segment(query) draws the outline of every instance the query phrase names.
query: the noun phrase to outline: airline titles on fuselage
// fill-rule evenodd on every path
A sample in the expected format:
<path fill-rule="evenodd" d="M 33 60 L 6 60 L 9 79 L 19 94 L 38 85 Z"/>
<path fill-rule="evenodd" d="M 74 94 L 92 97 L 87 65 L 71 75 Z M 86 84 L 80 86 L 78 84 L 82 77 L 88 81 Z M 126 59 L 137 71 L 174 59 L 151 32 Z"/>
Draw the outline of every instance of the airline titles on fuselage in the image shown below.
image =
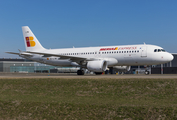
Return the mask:
<path fill-rule="evenodd" d="M 113 50 L 134 50 L 138 48 L 136 47 L 117 47 L 113 48 L 101 48 L 100 51 L 104 51 Z"/>

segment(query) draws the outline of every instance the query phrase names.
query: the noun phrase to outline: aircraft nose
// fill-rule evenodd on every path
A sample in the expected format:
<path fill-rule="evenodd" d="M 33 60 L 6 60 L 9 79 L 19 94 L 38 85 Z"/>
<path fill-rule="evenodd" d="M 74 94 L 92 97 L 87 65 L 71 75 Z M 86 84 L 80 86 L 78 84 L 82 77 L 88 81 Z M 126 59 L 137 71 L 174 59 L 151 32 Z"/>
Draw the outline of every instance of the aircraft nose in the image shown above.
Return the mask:
<path fill-rule="evenodd" d="M 167 59 L 169 62 L 173 60 L 174 58 L 174 56 L 173 55 L 169 53 L 167 57 Z"/>

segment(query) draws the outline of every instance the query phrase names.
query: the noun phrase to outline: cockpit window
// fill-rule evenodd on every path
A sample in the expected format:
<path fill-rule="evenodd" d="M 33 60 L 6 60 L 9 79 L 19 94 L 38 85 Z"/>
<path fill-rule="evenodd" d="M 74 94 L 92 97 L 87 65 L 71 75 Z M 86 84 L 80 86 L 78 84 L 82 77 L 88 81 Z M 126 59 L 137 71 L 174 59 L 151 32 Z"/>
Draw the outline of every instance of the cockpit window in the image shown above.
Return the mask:
<path fill-rule="evenodd" d="M 167 52 L 163 49 L 154 49 L 154 52 Z"/>
<path fill-rule="evenodd" d="M 162 52 L 166 52 L 163 48 L 162 51 Z"/>

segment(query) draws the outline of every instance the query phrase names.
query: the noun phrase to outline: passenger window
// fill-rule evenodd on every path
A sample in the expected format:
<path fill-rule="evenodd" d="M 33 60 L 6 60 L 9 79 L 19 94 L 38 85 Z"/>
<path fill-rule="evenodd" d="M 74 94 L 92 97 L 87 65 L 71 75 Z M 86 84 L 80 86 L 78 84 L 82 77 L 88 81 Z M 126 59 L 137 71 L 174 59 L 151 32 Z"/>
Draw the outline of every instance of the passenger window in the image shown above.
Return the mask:
<path fill-rule="evenodd" d="M 140 50 L 136 51 L 139 52 L 139 51 Z"/>
<path fill-rule="evenodd" d="M 136 51 L 135 52 L 136 54 Z"/>
<path fill-rule="evenodd" d="M 123 52 L 126 53 L 126 51 Z"/>
<path fill-rule="evenodd" d="M 121 51 L 118 52 L 121 53 Z"/>
<path fill-rule="evenodd" d="M 122 52 L 123 54 L 123 51 Z"/>
<path fill-rule="evenodd" d="M 131 53 L 131 51 L 128 52 Z"/>

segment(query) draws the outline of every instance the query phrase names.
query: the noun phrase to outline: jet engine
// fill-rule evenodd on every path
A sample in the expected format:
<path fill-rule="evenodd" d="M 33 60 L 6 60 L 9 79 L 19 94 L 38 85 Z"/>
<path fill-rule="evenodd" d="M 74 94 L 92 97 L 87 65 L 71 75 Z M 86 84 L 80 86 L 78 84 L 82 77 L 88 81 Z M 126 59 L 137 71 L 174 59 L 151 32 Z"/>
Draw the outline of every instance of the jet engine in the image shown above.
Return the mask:
<path fill-rule="evenodd" d="M 116 71 L 122 72 L 126 72 L 130 70 L 131 66 L 113 66 L 113 69 Z"/>
<path fill-rule="evenodd" d="M 87 69 L 90 71 L 95 72 L 101 72 L 106 71 L 107 67 L 107 62 L 105 60 L 101 60 L 99 61 L 88 61 L 87 65 Z"/>

